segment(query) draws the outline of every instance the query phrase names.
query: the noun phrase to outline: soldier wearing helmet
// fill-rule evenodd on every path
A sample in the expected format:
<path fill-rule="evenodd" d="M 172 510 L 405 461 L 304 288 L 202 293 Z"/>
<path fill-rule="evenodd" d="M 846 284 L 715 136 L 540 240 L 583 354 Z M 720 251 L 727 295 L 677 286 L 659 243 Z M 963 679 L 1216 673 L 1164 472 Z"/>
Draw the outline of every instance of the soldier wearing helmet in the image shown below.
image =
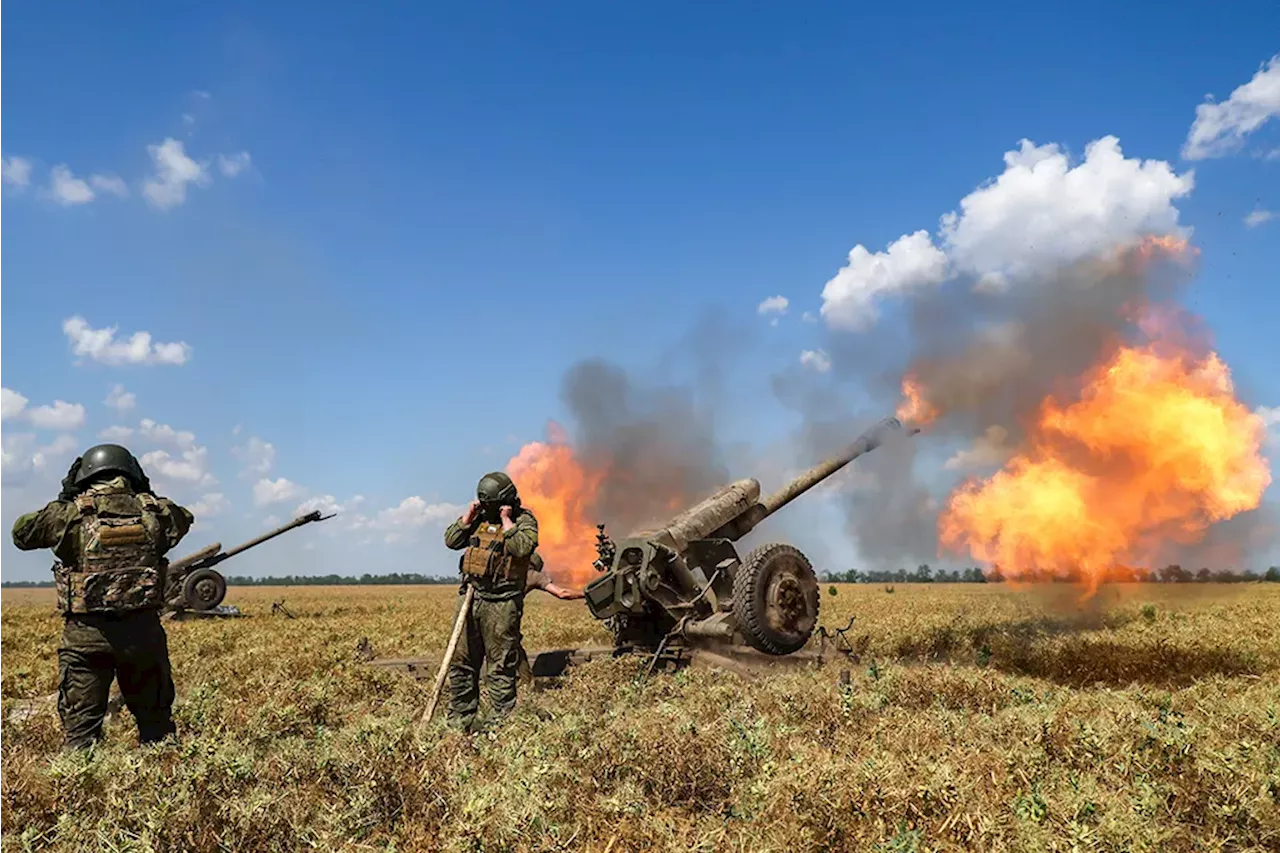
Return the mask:
<path fill-rule="evenodd" d="M 475 498 L 465 513 L 445 530 L 445 547 L 463 552 L 459 561 L 464 585 L 470 584 L 475 590 L 471 609 L 450 666 L 448 719 L 468 732 L 475 728 L 479 709 L 481 668 L 486 663 L 485 683 L 490 705 L 489 723 L 498 723 L 510 713 L 516 702 L 523 608 L 528 575 L 538 542 L 538 528 L 535 516 L 521 505 L 516 486 L 504 472 L 492 472 L 479 479 Z M 463 600 L 460 589 L 459 608 Z"/>
<path fill-rule="evenodd" d="M 89 449 L 72 463 L 57 499 L 40 510 L 19 517 L 12 530 L 13 543 L 21 550 L 51 549 L 57 559 L 53 567 L 58 606 L 64 617 L 63 639 L 58 650 L 59 674 L 57 705 L 64 732 L 64 748 L 87 748 L 102 738 L 111 682 L 117 678 L 125 703 L 136 720 L 141 743 L 157 742 L 175 731 L 171 710 L 175 695 L 165 634 L 159 616 L 164 597 L 167 563 L 164 555 L 186 535 L 195 520 L 189 511 L 166 498 L 156 496 L 145 473 L 131 452 L 116 444 L 102 444 Z"/>

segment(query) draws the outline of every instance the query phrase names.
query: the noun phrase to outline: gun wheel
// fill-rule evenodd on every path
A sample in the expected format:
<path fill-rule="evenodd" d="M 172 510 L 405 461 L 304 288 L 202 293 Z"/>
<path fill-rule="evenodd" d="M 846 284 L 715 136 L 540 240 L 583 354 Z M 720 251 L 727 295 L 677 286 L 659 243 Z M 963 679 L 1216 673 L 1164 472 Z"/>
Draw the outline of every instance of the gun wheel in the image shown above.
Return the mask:
<path fill-rule="evenodd" d="M 786 544 L 775 543 L 761 546 L 748 554 L 736 577 L 734 587 L 734 607 L 740 629 L 751 646 L 767 654 L 784 655 L 798 651 L 807 643 L 817 624 L 819 605 L 819 587 L 810 562 L 797 548 Z"/>
<path fill-rule="evenodd" d="M 205 568 L 192 572 L 185 580 L 183 586 L 183 596 L 189 608 L 198 611 L 208 611 L 218 606 L 226 595 L 226 580 L 217 570 Z"/>

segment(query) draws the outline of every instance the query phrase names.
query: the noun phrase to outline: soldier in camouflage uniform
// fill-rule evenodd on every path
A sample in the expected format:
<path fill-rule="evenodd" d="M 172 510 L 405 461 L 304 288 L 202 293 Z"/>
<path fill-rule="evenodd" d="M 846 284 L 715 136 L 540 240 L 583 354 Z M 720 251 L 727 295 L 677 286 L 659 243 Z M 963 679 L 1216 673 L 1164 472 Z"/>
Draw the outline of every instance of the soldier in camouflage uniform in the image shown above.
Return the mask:
<path fill-rule="evenodd" d="M 520 503 L 516 488 L 505 472 L 491 472 L 479 480 L 476 498 L 461 517 L 450 525 L 444 535 L 446 548 L 463 551 L 460 561 L 464 588 L 469 583 L 475 590 L 470 612 L 449 669 L 449 691 L 448 720 L 468 731 L 475 726 L 479 703 L 479 687 L 482 662 L 488 663 L 485 681 L 490 705 L 491 723 L 500 722 L 515 707 L 524 597 L 530 563 L 538 543 L 538 528 L 535 516 Z M 459 608 L 464 599 L 460 589 Z"/>
<path fill-rule="evenodd" d="M 165 585 L 166 553 L 180 541 L 195 521 L 190 511 L 167 499 L 155 496 L 146 475 L 132 453 L 119 445 L 106 444 L 93 447 L 72 464 L 57 500 L 16 520 L 11 537 L 20 550 L 52 549 L 57 559 L 53 569 L 59 610 L 65 615 L 63 637 L 59 650 L 58 710 L 62 723 L 66 748 L 87 748 L 101 739 L 112 679 L 117 679 L 125 702 L 136 721 L 141 743 L 157 742 L 175 731 L 171 710 L 175 695 L 165 634 L 159 618 Z"/>
<path fill-rule="evenodd" d="M 532 558 L 525 589 L 526 594 L 538 590 L 546 592 L 561 600 L 576 600 L 585 598 L 583 590 L 574 590 L 557 585 L 545 571 L 541 555 L 535 553 Z M 521 637 L 519 652 L 518 679 L 521 684 L 530 685 L 533 679 L 532 669 Z"/>

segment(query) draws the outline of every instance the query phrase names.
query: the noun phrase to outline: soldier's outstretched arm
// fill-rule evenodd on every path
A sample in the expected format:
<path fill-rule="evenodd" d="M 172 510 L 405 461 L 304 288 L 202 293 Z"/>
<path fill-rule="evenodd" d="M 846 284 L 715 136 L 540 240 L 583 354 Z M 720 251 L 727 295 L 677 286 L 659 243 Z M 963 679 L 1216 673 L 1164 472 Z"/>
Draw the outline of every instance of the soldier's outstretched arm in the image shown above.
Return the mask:
<path fill-rule="evenodd" d="M 510 555 L 516 557 L 527 557 L 532 555 L 538 544 L 538 527 L 536 519 L 531 512 L 525 511 L 516 519 L 513 527 L 504 533 L 505 550 Z"/>
<path fill-rule="evenodd" d="M 26 551 L 49 548 L 54 548 L 61 540 L 66 531 L 67 524 L 75 515 L 74 504 L 61 501 L 53 501 L 40 510 L 26 514 L 17 519 L 12 530 L 12 537 L 14 544 L 18 549 Z"/>

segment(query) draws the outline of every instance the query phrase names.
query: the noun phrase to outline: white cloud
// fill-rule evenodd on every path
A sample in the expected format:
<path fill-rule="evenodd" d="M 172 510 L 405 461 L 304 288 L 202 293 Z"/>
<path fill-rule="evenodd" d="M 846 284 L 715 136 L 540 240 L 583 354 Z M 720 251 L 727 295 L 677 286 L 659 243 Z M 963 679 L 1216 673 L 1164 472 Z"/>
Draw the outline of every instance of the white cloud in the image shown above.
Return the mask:
<path fill-rule="evenodd" d="M 0 162 L 0 172 L 4 184 L 9 184 L 20 189 L 27 187 L 30 183 L 32 168 L 32 163 L 28 158 L 16 157 L 4 157 Z"/>
<path fill-rule="evenodd" d="M 1190 161 L 1224 156 L 1238 149 L 1246 137 L 1274 117 L 1280 114 L 1280 53 L 1265 62 L 1248 82 L 1236 88 L 1226 100 L 1219 103 L 1207 102 L 1199 105 L 1196 110 L 1196 116 L 1183 148 L 1182 156 Z"/>
<path fill-rule="evenodd" d="M 139 427 L 139 432 L 142 436 L 155 442 L 175 445 L 180 449 L 194 449 L 196 437 L 193 432 L 176 430 L 167 424 L 159 424 L 150 419 L 141 419 Z"/>
<path fill-rule="evenodd" d="M 94 188 L 100 191 L 115 195 L 120 197 L 124 197 L 128 195 L 128 189 L 124 180 L 117 176 L 105 174 L 96 174 L 90 177 L 90 182 Z"/>
<path fill-rule="evenodd" d="M 979 289 L 1003 289 L 1053 266 L 1074 262 L 1135 240 L 1148 233 L 1185 235 L 1174 201 L 1192 192 L 1195 174 L 1176 175 L 1168 162 L 1125 157 L 1115 136 L 1105 136 L 1087 145 L 1083 161 L 1073 166 L 1067 154 L 1054 144 L 1038 146 L 1024 138 L 1017 149 L 1004 154 L 1004 173 L 962 198 L 958 209 L 941 216 L 937 244 L 923 229 L 897 239 L 885 252 L 872 253 L 859 244 L 850 252 L 848 264 L 824 288 L 822 313 L 831 327 L 857 330 L 867 327 L 876 317 L 875 303 L 882 297 L 940 283 L 954 276 L 971 276 Z"/>
<path fill-rule="evenodd" d="M 778 295 L 764 299 L 757 307 L 758 315 L 772 317 L 770 321 L 770 326 L 777 326 L 779 322 L 779 318 L 787 313 L 789 305 L 789 301 L 785 296 Z"/>
<path fill-rule="evenodd" d="M 51 171 L 49 192 L 55 201 L 64 206 L 72 206 L 84 204 L 92 201 L 95 197 L 95 193 L 86 181 L 75 177 L 64 163 L 53 167 Z"/>
<path fill-rule="evenodd" d="M 20 416 L 29 401 L 26 397 L 8 388 L 0 388 L 0 419 L 7 420 Z"/>
<path fill-rule="evenodd" d="M 59 431 L 67 431 L 74 430 L 82 426 L 85 421 L 85 407 L 80 404 L 73 404 L 60 400 L 56 400 L 51 406 L 42 406 L 30 409 L 27 413 L 28 420 L 37 428 Z"/>
<path fill-rule="evenodd" d="M 171 138 L 167 138 L 161 143 L 146 146 L 153 163 L 156 174 L 144 182 L 142 191 L 148 202 L 158 209 L 167 210 L 180 205 L 185 201 L 188 183 L 203 187 L 210 182 L 207 163 L 196 162 L 186 154 L 182 142 Z"/>
<path fill-rule="evenodd" d="M 333 495 L 324 495 L 311 497 L 300 504 L 295 511 L 295 516 L 301 516 L 319 510 L 323 516 L 342 512 L 346 509 L 343 504 L 339 503 Z"/>
<path fill-rule="evenodd" d="M 64 321 L 62 329 L 71 342 L 74 354 L 108 365 L 141 364 L 152 365 L 164 364 L 183 365 L 190 358 L 190 348 L 185 342 L 169 343 L 152 343 L 151 335 L 144 331 L 136 332 L 126 341 L 116 341 L 117 325 L 101 329 L 92 329 L 83 317 L 75 316 Z"/>
<path fill-rule="evenodd" d="M 233 447 L 231 452 L 243 465 L 241 476 L 248 477 L 256 476 L 260 477 L 270 471 L 274 463 L 276 451 L 273 445 L 253 435 L 249 438 L 245 445 Z"/>
<path fill-rule="evenodd" d="M 38 448 L 32 459 L 32 463 L 35 468 L 40 469 L 47 467 L 53 467 L 60 461 L 70 459 L 77 448 L 77 442 L 73 436 L 64 434 L 57 437 L 49 444 Z"/>
<path fill-rule="evenodd" d="M 831 368 L 831 361 L 825 352 L 818 350 L 806 350 L 801 353 L 800 362 L 803 366 L 821 373 L 828 372 Z"/>
<path fill-rule="evenodd" d="M 242 151 L 230 156 L 218 154 L 218 160 L 219 168 L 222 174 L 227 177 L 234 178 L 251 166 L 251 159 L 248 152 Z"/>
<path fill-rule="evenodd" d="M 295 500 L 303 494 L 304 490 L 297 484 L 283 477 L 273 481 L 266 478 L 260 480 L 253 486 L 253 494 L 255 505 L 263 506 Z"/>
<path fill-rule="evenodd" d="M 1177 176 L 1167 162 L 1125 157 L 1116 138 L 1109 135 L 1086 145 L 1084 161 L 1073 167 L 1057 145 L 1037 146 L 1023 139 L 1018 150 L 1005 153 L 1006 170 L 995 181 L 974 191 L 960 201 L 961 214 L 949 213 L 942 217 L 941 228 L 949 257 L 960 270 L 977 277 L 996 275 L 1013 280 L 1059 264 L 1073 262 L 1151 233 L 1183 234 L 1173 201 L 1190 193 L 1195 185 L 1192 173 Z"/>
<path fill-rule="evenodd" d="M 77 445 L 73 435 L 59 435 L 48 445 L 36 445 L 36 435 L 29 433 L 17 433 L 7 432 L 0 440 L 2 447 L 2 463 L 0 469 L 6 479 L 12 478 L 19 479 L 33 472 L 56 471 L 69 466 Z"/>
<path fill-rule="evenodd" d="M 818 321 L 818 317 L 810 311 L 807 311 L 802 314 L 802 321 L 808 323 L 815 323 Z"/>
<path fill-rule="evenodd" d="M 823 288 L 821 313 L 831 327 L 855 330 L 864 328 L 876 318 L 875 302 L 882 294 L 909 291 L 922 286 L 937 284 L 946 278 L 948 258 L 934 244 L 926 231 L 919 230 L 892 243 L 885 252 L 870 253 L 861 243 L 850 251 L 847 264 Z"/>
<path fill-rule="evenodd" d="M 1009 434 L 1002 426 L 994 425 L 985 430 L 985 434 L 974 440 L 970 447 L 958 451 L 944 463 L 944 470 L 964 470 L 1002 465 L 1007 459 L 1011 450 L 1004 444 Z"/>
<path fill-rule="evenodd" d="M 381 510 L 378 515 L 376 526 L 383 529 L 392 529 L 417 528 L 427 525 L 449 522 L 461 514 L 465 507 L 450 503 L 428 503 L 420 496 L 410 496 L 401 501 L 396 507 Z"/>
<path fill-rule="evenodd" d="M 1273 211 L 1257 208 L 1244 218 L 1244 222 L 1247 227 L 1252 228 L 1256 227 L 1274 218 L 1276 214 Z"/>
<path fill-rule="evenodd" d="M 126 391 L 123 385 L 117 384 L 112 388 L 104 402 L 108 406 L 115 409 L 119 412 L 124 412 L 135 407 L 136 403 L 136 395 Z"/>
<path fill-rule="evenodd" d="M 187 507 L 198 521 L 203 517 L 213 517 L 224 513 L 231 505 L 223 493 L 206 493 L 197 501 Z"/>
<path fill-rule="evenodd" d="M 194 447 L 182 451 L 180 457 L 174 457 L 168 451 L 158 450 L 146 453 L 139 460 L 149 476 L 154 478 L 196 484 L 206 487 L 216 484 L 217 480 L 208 470 L 208 455 L 206 447 Z"/>
<path fill-rule="evenodd" d="M 124 426 L 114 425 L 104 429 L 99 432 L 99 437 L 106 441 L 113 442 L 123 442 L 129 439 L 134 433 L 134 429 Z"/>

